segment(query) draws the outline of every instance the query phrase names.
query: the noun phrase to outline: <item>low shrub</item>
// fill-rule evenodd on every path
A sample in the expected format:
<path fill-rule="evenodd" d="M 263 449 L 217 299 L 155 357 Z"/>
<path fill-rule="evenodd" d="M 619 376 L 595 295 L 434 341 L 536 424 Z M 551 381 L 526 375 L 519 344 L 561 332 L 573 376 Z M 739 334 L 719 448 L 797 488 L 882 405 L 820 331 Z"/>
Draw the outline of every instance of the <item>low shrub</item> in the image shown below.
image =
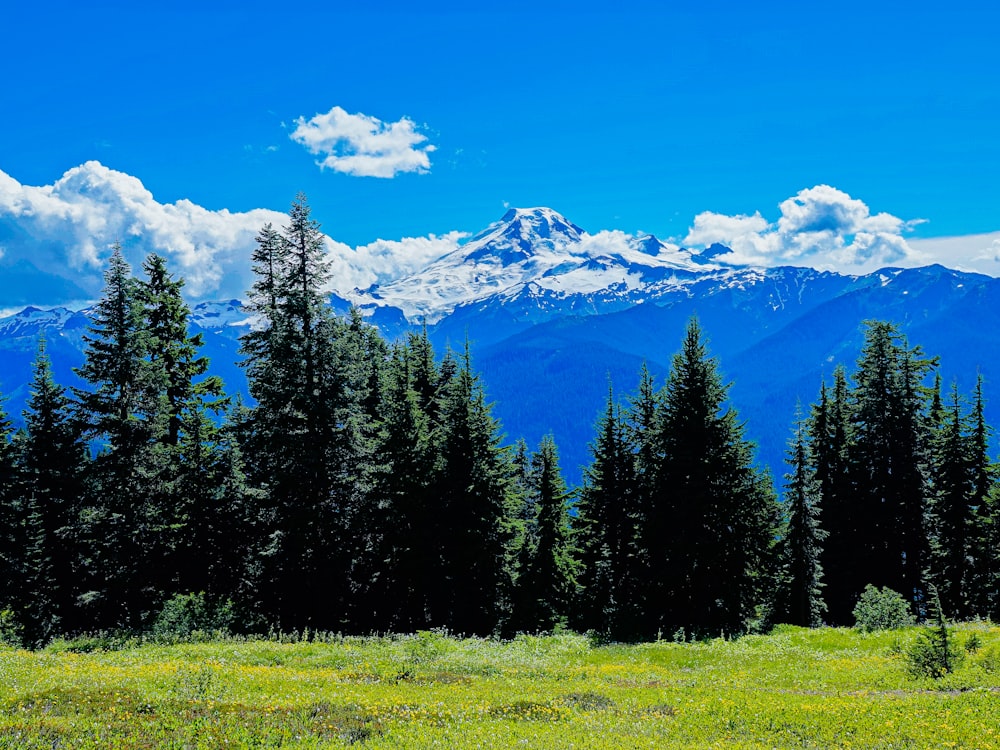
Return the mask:
<path fill-rule="evenodd" d="M 901 594 L 887 587 L 879 589 L 869 583 L 861 595 L 853 611 L 856 622 L 855 627 L 864 632 L 895 629 L 909 626 L 914 624 L 914 618 L 906 601 Z"/>

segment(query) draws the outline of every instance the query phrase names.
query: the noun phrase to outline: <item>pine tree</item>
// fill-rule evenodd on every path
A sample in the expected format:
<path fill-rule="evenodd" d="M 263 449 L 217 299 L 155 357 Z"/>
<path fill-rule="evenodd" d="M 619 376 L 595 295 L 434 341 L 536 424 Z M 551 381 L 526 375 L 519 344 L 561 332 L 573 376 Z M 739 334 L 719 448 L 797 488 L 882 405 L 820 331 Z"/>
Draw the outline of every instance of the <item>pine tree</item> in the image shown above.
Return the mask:
<path fill-rule="evenodd" d="M 800 416 L 796 423 L 794 438 L 790 445 L 786 460 L 792 470 L 785 475 L 785 527 L 779 550 L 780 567 L 778 601 L 773 617 L 777 621 L 808 627 L 820 626 L 826 608 L 822 596 L 822 581 L 823 574 L 820 558 L 821 545 L 827 534 L 819 524 L 819 486 L 809 460 L 806 426 Z"/>
<path fill-rule="evenodd" d="M 80 591 L 77 572 L 81 552 L 77 534 L 83 497 L 83 477 L 85 469 L 85 451 L 78 424 L 73 417 L 71 402 L 63 388 L 55 383 L 44 337 L 39 342 L 27 407 L 24 413 L 25 429 L 21 450 L 26 508 L 28 598 L 25 616 L 25 638 L 29 643 L 43 644 L 56 634 L 75 632 L 86 625 L 76 617 L 75 600 Z"/>
<path fill-rule="evenodd" d="M 257 403 L 252 412 L 252 426 L 241 430 L 248 440 L 245 449 L 255 485 L 267 489 L 270 523 L 267 546 L 260 551 L 262 605 L 279 627 L 341 628 L 349 623 L 352 595 L 364 534 L 355 531 L 373 483 L 374 430 L 371 414 L 377 403 L 378 362 L 385 357 L 382 342 L 354 313 L 348 322 L 333 317 L 324 292 L 330 275 L 322 235 L 303 196 L 298 196 L 289 213 L 289 223 L 279 235 L 267 226 L 259 235 L 253 265 L 258 278 L 250 292 L 249 308 L 258 316 L 258 323 L 241 341 L 250 390 Z"/>
<path fill-rule="evenodd" d="M 578 567 L 570 525 L 569 502 L 571 495 L 567 490 L 559 468 L 557 448 L 552 436 L 545 436 L 532 458 L 528 484 L 531 532 L 525 539 L 525 553 L 522 557 L 523 567 L 519 572 L 516 601 L 520 606 L 514 617 L 520 628 L 529 631 L 548 631 L 566 625 L 572 600 L 576 590 L 576 578 Z"/>
<path fill-rule="evenodd" d="M 760 611 L 778 520 L 777 507 L 769 477 L 753 466 L 753 446 L 745 440 L 735 410 L 725 407 L 727 387 L 723 384 L 714 359 L 709 357 L 697 320 L 690 321 L 681 350 L 674 358 L 671 373 L 664 390 L 663 404 L 656 435 L 659 459 L 646 529 L 646 547 L 650 557 L 651 596 L 648 609 L 652 632 L 674 632 L 678 627 L 694 634 L 743 633 Z"/>
<path fill-rule="evenodd" d="M 586 473 L 578 507 L 582 569 L 581 584 L 584 590 L 584 608 L 579 622 L 584 629 L 593 629 L 615 639 L 636 638 L 639 634 L 639 620 L 642 603 L 638 586 L 642 553 L 639 547 L 640 510 L 638 502 L 639 495 L 633 446 L 629 439 L 628 427 L 614 400 L 613 391 L 610 387 L 605 412 L 598 424 L 598 434 L 591 448 L 593 460 Z"/>
<path fill-rule="evenodd" d="M 376 502 L 369 527 L 378 533 L 373 542 L 376 559 L 369 565 L 368 611 L 364 617 L 374 629 L 410 632 L 431 627 L 435 621 L 432 591 L 440 584 L 441 570 L 437 552 L 443 544 L 439 503 L 434 488 L 439 467 L 439 452 L 431 422 L 421 403 L 421 395 L 416 389 L 412 371 L 410 347 L 396 346 L 387 369 L 381 436 L 378 450 L 385 468 L 379 473 L 373 496 Z M 429 368 L 436 370 L 432 354 Z"/>
<path fill-rule="evenodd" d="M 433 610 L 442 612 L 440 623 L 460 633 L 487 634 L 494 633 L 508 613 L 512 578 L 509 563 L 515 526 L 516 500 L 510 491 L 511 461 L 500 444 L 499 426 L 491 414 L 477 376 L 472 373 L 468 347 L 454 376 L 448 380 L 442 394 L 442 466 L 438 486 L 445 544 L 441 551 L 442 577 L 438 584 L 439 605 Z"/>
<path fill-rule="evenodd" d="M 809 461 L 819 490 L 819 501 L 823 511 L 823 526 L 828 535 L 821 549 L 821 567 L 824 572 L 825 594 L 824 598 L 830 622 L 842 625 L 853 623 L 853 609 L 865 584 L 866 572 L 861 568 L 855 547 L 860 534 L 859 529 L 866 517 L 852 486 L 848 453 L 851 437 L 851 410 L 846 372 L 842 366 L 835 369 L 832 393 L 822 384 L 819 403 L 813 407 L 808 426 Z"/>
<path fill-rule="evenodd" d="M 105 277 L 105 287 L 84 340 L 86 361 L 75 371 L 90 387 L 73 389 L 77 405 L 77 415 L 98 452 L 86 475 L 88 507 L 81 530 L 86 548 L 83 575 L 87 588 L 80 598 L 95 628 L 135 627 L 161 596 L 150 576 L 154 568 L 148 563 L 155 512 L 164 455 L 156 449 L 166 428 L 160 389 L 162 382 L 148 360 L 149 347 L 141 290 L 118 246 L 114 248 Z"/>
<path fill-rule="evenodd" d="M 24 549 L 22 483 L 14 446 L 12 442 L 13 429 L 0 398 L 0 611 L 14 611 L 21 606 L 24 589 Z"/>
<path fill-rule="evenodd" d="M 931 542 L 930 568 L 940 599 L 940 606 L 953 617 L 965 618 L 970 614 L 971 554 L 970 536 L 973 532 L 973 477 L 972 463 L 957 384 L 953 382 L 948 408 L 941 407 L 938 416 L 938 428 L 933 445 L 934 459 L 932 463 L 933 491 L 929 507 Z"/>
<path fill-rule="evenodd" d="M 853 542 L 859 575 L 850 587 L 856 597 L 867 582 L 903 593 L 917 611 L 922 605 L 925 590 L 924 573 L 927 563 L 927 537 L 924 521 L 927 501 L 926 450 L 926 395 L 919 382 L 934 365 L 934 361 L 923 358 L 919 348 L 911 349 L 893 324 L 875 321 L 867 324 L 866 338 L 855 376 L 856 384 L 853 394 L 852 425 L 853 439 L 849 451 L 853 487 L 865 522 L 859 526 Z"/>
<path fill-rule="evenodd" d="M 970 480 L 969 580 L 968 589 L 970 615 L 982 617 L 994 617 L 998 614 L 1000 573 L 1000 519 L 997 515 L 998 508 L 993 501 L 993 492 L 997 486 L 996 480 L 997 474 L 996 467 L 989 457 L 991 430 L 985 419 L 985 401 L 983 391 L 983 378 L 980 373 L 977 378 L 970 424 L 971 430 L 967 437 Z"/>

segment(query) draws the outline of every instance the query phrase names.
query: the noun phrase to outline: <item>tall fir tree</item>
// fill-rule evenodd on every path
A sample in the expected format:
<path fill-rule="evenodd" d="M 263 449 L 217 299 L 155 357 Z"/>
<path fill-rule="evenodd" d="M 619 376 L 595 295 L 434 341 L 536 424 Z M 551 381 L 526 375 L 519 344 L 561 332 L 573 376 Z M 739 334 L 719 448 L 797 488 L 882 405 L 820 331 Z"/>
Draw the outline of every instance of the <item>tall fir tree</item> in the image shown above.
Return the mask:
<path fill-rule="evenodd" d="M 726 405 L 727 389 L 708 350 L 696 319 L 688 324 L 681 350 L 674 358 L 670 375 L 665 387 L 656 435 L 658 459 L 645 529 L 645 545 L 649 557 L 650 595 L 647 612 L 650 634 L 683 628 L 688 633 L 711 635 L 743 633 L 760 613 L 771 564 L 779 513 L 769 477 L 753 466 L 753 445 L 746 441 L 735 411 Z"/>
<path fill-rule="evenodd" d="M 434 610 L 442 613 L 440 623 L 460 633 L 487 635 L 494 632 L 509 614 L 512 579 L 510 567 L 511 547 L 515 534 L 516 499 L 510 489 L 510 458 L 500 443 L 499 426 L 492 415 L 478 378 L 472 371 L 467 345 L 455 375 L 448 380 L 442 394 L 441 422 L 442 432 L 442 467 L 438 485 L 445 543 L 440 551 L 442 576 L 438 584 L 438 604 Z"/>
<path fill-rule="evenodd" d="M 578 505 L 578 522 L 580 530 L 581 584 L 583 591 L 583 608 L 577 624 L 584 629 L 592 629 L 613 639 L 630 639 L 640 636 L 641 594 L 639 586 L 643 553 L 639 547 L 639 530 L 641 523 L 635 453 L 629 437 L 628 425 L 615 402 L 613 390 L 610 386 L 605 411 L 598 424 L 597 436 L 591 447 L 593 460 L 587 470 Z"/>
<path fill-rule="evenodd" d="M 529 533 L 525 535 L 522 562 L 517 581 L 514 618 L 519 629 L 530 631 L 548 631 L 567 624 L 577 585 L 578 563 L 570 522 L 569 503 L 572 495 L 568 492 L 559 467 L 558 451 L 553 438 L 546 435 L 532 457 L 528 483 Z"/>
<path fill-rule="evenodd" d="M 162 474 L 163 452 L 155 450 L 165 430 L 160 377 L 148 360 L 148 341 L 141 290 L 117 244 L 106 271 L 104 290 L 85 338 L 84 364 L 75 371 L 89 387 L 73 389 L 78 416 L 97 452 L 87 471 L 87 504 L 82 531 L 86 553 L 82 575 L 88 589 L 80 596 L 93 625 L 98 628 L 136 627 L 163 594 L 157 590 L 148 554 L 153 542 L 152 533 L 159 489 L 156 485 Z"/>
<path fill-rule="evenodd" d="M 983 391 L 983 377 L 981 372 L 977 377 L 970 423 L 970 432 L 967 438 L 968 446 L 969 468 L 971 476 L 971 494 L 969 499 L 971 519 L 969 546 L 969 597 L 970 615 L 986 618 L 997 618 L 1000 614 L 1000 534 L 1000 518 L 997 514 L 1000 509 L 994 502 L 994 492 L 997 487 L 997 468 L 989 456 L 992 431 L 985 418 L 985 399 Z"/>
<path fill-rule="evenodd" d="M 79 425 L 72 414 L 72 404 L 64 388 L 55 383 L 45 340 L 42 336 L 34 364 L 29 398 L 24 413 L 25 430 L 20 453 L 23 470 L 24 494 L 29 505 L 26 510 L 28 594 L 25 616 L 25 636 L 29 643 L 43 644 L 57 634 L 78 632 L 87 625 L 76 616 L 75 600 L 80 593 L 78 572 L 81 551 L 77 532 L 83 500 L 83 477 L 86 469 L 85 452 Z"/>
<path fill-rule="evenodd" d="M 373 364 L 385 356 L 381 342 L 355 314 L 348 322 L 333 317 L 324 292 L 330 275 L 323 237 L 304 197 L 299 195 L 290 209 L 288 224 L 280 234 L 266 226 L 259 234 L 253 260 L 257 280 L 250 292 L 249 308 L 259 317 L 257 327 L 243 338 L 242 349 L 251 394 L 257 402 L 251 413 L 252 426 L 241 429 L 250 441 L 244 446 L 256 485 L 267 490 L 271 528 L 260 556 L 262 606 L 280 627 L 342 628 L 349 620 L 358 553 L 354 528 L 373 480 L 372 386 L 379 380 Z"/>
<path fill-rule="evenodd" d="M 924 576 L 928 560 L 927 534 L 924 525 L 928 490 L 927 473 L 927 394 L 919 384 L 935 363 L 923 357 L 919 348 L 910 348 L 895 325 L 875 320 L 867 324 L 865 341 L 855 375 L 856 386 L 853 392 L 852 426 L 853 440 L 848 449 L 853 488 L 865 521 L 858 525 L 853 543 L 857 562 L 857 578 L 847 586 L 856 598 L 867 583 L 888 587 L 903 594 L 918 614 L 922 611 L 925 592 Z"/>
<path fill-rule="evenodd" d="M 22 483 L 14 446 L 12 442 L 13 429 L 0 397 L 0 611 L 7 610 L 19 615 L 15 610 L 21 607 L 24 590 L 24 551 L 25 543 L 23 517 L 24 513 Z"/>
<path fill-rule="evenodd" d="M 953 383 L 947 407 L 941 406 L 936 418 L 937 423 L 932 446 L 933 454 L 931 465 L 933 489 L 928 509 L 930 545 L 930 572 L 938 593 L 941 607 L 950 617 L 964 619 L 971 613 L 972 553 L 971 538 L 974 532 L 973 475 L 972 458 L 957 383 Z"/>
<path fill-rule="evenodd" d="M 820 626 L 826 608 L 822 595 L 822 581 L 823 573 L 820 558 L 822 544 L 827 535 L 821 527 L 819 508 L 819 485 L 810 462 L 806 425 L 801 417 L 796 422 L 794 438 L 791 442 L 786 460 L 791 470 L 786 475 L 784 508 L 785 524 L 779 548 L 779 565 L 777 601 L 772 618 L 776 621 L 807 627 Z"/>
<path fill-rule="evenodd" d="M 827 538 L 821 548 L 820 562 L 825 574 L 824 600 L 829 622 L 842 625 L 853 623 L 852 612 L 857 600 L 856 582 L 866 577 L 855 549 L 866 516 L 852 487 L 849 457 L 849 447 L 852 435 L 851 422 L 851 409 L 846 371 L 839 366 L 835 369 L 832 393 L 823 383 L 818 404 L 814 405 L 807 425 L 809 457 L 818 488 Z"/>

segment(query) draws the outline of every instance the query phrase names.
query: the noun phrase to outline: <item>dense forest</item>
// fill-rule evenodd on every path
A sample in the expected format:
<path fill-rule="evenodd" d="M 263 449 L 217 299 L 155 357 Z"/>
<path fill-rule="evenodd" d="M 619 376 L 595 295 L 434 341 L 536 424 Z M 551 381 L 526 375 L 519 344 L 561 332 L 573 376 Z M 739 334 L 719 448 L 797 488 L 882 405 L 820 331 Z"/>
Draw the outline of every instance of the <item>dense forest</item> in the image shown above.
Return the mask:
<path fill-rule="evenodd" d="M 691 320 L 662 387 L 644 372 L 637 392 L 622 400 L 610 389 L 591 444 L 592 462 L 579 489 L 566 488 L 555 443 L 506 445 L 466 349 L 435 353 L 425 330 L 390 344 L 355 312 L 343 318 L 331 312 L 324 293 L 329 280 L 319 228 L 300 196 L 282 229 L 261 228 L 252 261 L 256 280 L 246 298 L 255 322 L 242 339 L 241 354 L 253 403 L 228 398 L 188 330 L 189 309 L 163 259 L 152 254 L 136 277 L 117 248 L 111 258 L 78 373 L 86 387 L 68 389 L 56 383 L 41 339 L 22 429 L 0 410 L 0 636 L 36 647 L 59 635 L 111 630 L 144 631 L 182 604 L 196 602 L 204 622 L 240 631 L 410 632 L 438 627 L 465 634 L 501 634 L 572 627 L 617 639 L 733 635 L 778 624 L 849 624 L 859 595 L 868 583 L 900 591 L 920 618 L 933 589 L 951 618 L 998 617 L 1000 606 L 1000 504 L 981 379 L 973 395 L 942 387 L 938 364 L 888 323 L 871 321 L 853 374 L 840 367 L 792 427 L 781 501 L 769 474 L 760 470 L 697 320 Z"/>

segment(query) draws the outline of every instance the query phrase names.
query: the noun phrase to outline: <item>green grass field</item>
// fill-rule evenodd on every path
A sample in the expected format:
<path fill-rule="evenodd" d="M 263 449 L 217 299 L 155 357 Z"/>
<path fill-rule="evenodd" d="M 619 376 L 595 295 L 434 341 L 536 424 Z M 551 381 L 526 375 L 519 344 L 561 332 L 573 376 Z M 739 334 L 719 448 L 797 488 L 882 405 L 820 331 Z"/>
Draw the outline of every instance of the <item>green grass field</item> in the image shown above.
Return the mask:
<path fill-rule="evenodd" d="M 479 747 L 518 748 L 1000 748 L 1000 628 L 970 624 L 956 628 L 960 642 L 975 634 L 982 643 L 955 672 L 939 680 L 910 676 L 905 653 L 917 629 L 864 634 L 846 629 L 779 629 L 775 634 L 689 644 L 659 643 L 631 646 L 594 646 L 583 636 L 520 637 L 508 642 L 449 638 L 433 633 L 391 638 L 336 638 L 326 642 L 220 641 L 167 646 L 146 644 L 120 650 L 76 653 L 59 644 L 35 653 L 0 647 L 0 748 L 199 748 L 250 747 L 317 748 L 353 746 L 367 748 Z"/>

